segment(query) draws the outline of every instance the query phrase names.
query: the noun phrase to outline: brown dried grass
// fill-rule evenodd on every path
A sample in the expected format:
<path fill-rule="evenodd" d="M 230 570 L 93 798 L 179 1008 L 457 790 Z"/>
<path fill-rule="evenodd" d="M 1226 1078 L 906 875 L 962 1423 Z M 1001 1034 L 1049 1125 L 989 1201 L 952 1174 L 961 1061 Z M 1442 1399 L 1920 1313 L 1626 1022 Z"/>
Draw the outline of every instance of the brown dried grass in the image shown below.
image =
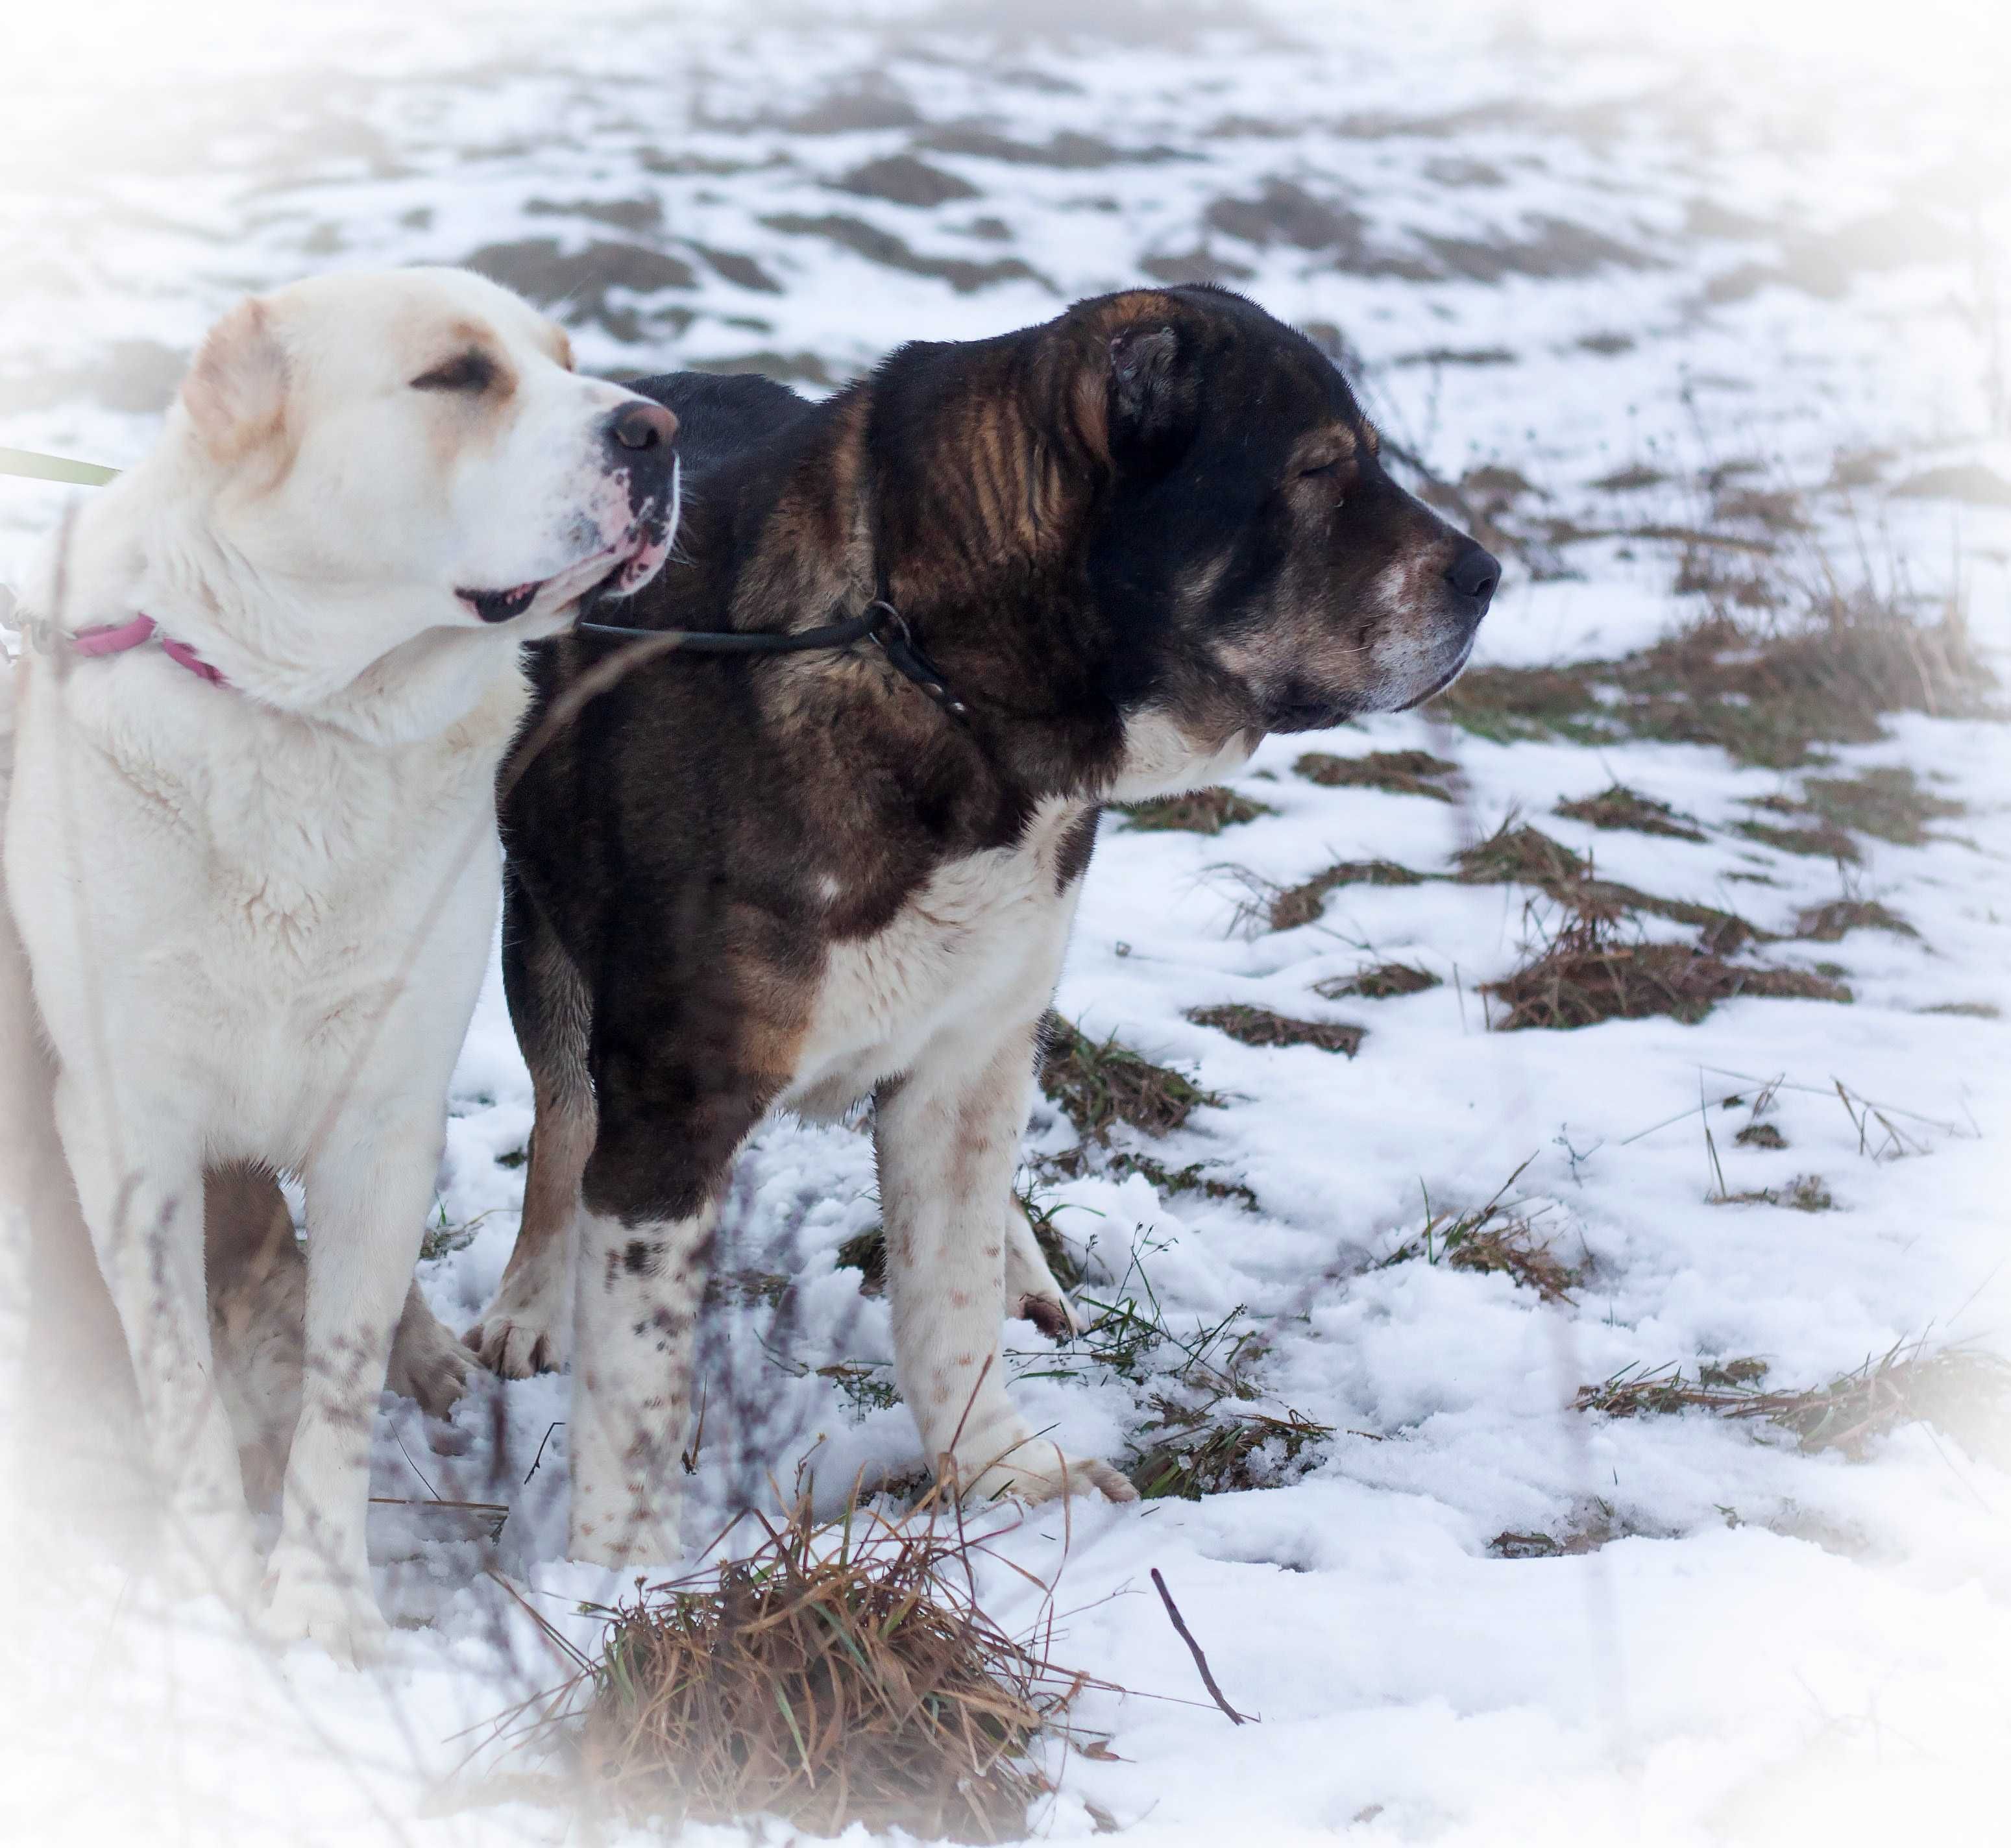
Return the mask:
<path fill-rule="evenodd" d="M 1700 1369 L 1693 1380 L 1677 1366 L 1651 1372 L 1631 1369 L 1578 1392 L 1574 1408 L 1622 1417 L 1702 1410 L 1732 1419 L 1760 1419 L 1792 1432 L 1804 1451 L 1834 1450 L 1858 1458 L 1872 1440 L 1909 1422 L 1924 1422 L 1975 1448 L 1994 1449 L 2002 1440 L 2000 1412 L 2011 1400 L 2011 1364 L 1995 1354 L 1964 1344 L 1928 1351 L 1923 1341 L 1902 1342 L 1821 1387 L 1797 1391 L 1762 1390 L 1764 1364 L 1749 1358 Z"/>
<path fill-rule="evenodd" d="M 1506 1008 L 1490 1023 L 1495 1030 L 1571 1029 L 1617 1018 L 1637 1019 L 1664 1014 L 1688 1024 L 1701 1020 L 1718 1002 L 1742 995 L 1850 1002 L 1849 988 L 1829 977 L 1803 970 L 1732 963 L 1714 950 L 1681 944 L 1620 942 L 1608 920 L 1582 916 L 1572 918 L 1522 967 L 1482 990 Z"/>
<path fill-rule="evenodd" d="M 899 1526 L 853 1504 L 838 1522 L 814 1522 L 806 1497 L 778 1525 L 757 1515 L 767 1537 L 753 1553 L 682 1579 L 646 1587 L 603 1612 L 607 1623 L 599 1653 L 569 1684 L 586 1697 L 575 1743 L 593 1794 L 628 1818 L 724 1822 L 764 1812 L 817 1835 L 900 1827 L 925 1838 L 990 1843 L 1023 1836 L 1030 1806 L 1052 1788 L 1029 1753 L 1041 1737 L 1064 1732 L 1066 1708 L 1091 1679 L 1053 1666 L 1042 1634 L 1030 1644 L 1009 1637 L 977 1606 L 966 1552 L 983 1544 L 940 1515 L 933 1493 Z"/>

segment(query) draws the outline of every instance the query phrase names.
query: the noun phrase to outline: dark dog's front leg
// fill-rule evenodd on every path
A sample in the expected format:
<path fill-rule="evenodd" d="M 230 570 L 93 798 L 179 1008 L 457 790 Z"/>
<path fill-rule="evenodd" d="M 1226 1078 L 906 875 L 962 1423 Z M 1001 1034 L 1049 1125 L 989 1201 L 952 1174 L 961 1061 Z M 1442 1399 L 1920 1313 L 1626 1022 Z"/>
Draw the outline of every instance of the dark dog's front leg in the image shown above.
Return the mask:
<path fill-rule="evenodd" d="M 999 1351 L 1010 1191 L 1031 1078 L 1034 1026 L 1029 1021 L 999 1035 L 995 1030 L 945 1035 L 904 1079 L 882 1088 L 875 1106 L 876 1135 L 884 1219 L 897 1376 L 932 1469 L 965 1496 L 984 1500 L 1009 1494 L 1036 1501 L 1093 1488 L 1117 1501 L 1135 1498 L 1133 1487 L 1106 1463 L 1069 1455 L 1032 1430 L 1006 1394 Z"/>

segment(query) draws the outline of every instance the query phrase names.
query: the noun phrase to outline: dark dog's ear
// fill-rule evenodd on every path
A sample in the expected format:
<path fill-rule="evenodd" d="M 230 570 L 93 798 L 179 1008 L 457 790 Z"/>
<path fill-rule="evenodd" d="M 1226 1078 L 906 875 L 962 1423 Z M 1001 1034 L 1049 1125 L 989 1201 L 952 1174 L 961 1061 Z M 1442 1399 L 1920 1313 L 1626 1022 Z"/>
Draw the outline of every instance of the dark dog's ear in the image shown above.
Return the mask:
<path fill-rule="evenodd" d="M 1191 436 L 1198 408 L 1194 380 L 1183 354 L 1180 333 L 1174 326 L 1142 320 L 1119 329 L 1109 340 L 1109 423 L 1112 458 L 1122 468 L 1155 472 L 1171 465 Z"/>

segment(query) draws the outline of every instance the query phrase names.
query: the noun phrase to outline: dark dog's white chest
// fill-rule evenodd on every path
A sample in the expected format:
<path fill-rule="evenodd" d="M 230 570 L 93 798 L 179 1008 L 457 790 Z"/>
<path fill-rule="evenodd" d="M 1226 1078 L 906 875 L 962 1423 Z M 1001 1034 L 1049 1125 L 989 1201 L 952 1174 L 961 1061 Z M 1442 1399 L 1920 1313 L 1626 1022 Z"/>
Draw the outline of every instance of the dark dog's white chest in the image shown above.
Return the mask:
<path fill-rule="evenodd" d="M 1059 876 L 1062 846 L 1083 813 L 1080 803 L 1045 803 L 1017 843 L 945 864 L 910 896 L 892 922 L 871 937 L 831 945 L 785 1106 L 810 1116 L 839 1114 L 886 1078 L 910 1070 L 936 1041 L 965 1032 L 994 1033 L 998 1020 L 1031 1018 L 1045 1007 L 1054 969 L 1072 920 L 1078 887 Z M 835 874 L 819 896 L 834 903 L 844 895 Z"/>

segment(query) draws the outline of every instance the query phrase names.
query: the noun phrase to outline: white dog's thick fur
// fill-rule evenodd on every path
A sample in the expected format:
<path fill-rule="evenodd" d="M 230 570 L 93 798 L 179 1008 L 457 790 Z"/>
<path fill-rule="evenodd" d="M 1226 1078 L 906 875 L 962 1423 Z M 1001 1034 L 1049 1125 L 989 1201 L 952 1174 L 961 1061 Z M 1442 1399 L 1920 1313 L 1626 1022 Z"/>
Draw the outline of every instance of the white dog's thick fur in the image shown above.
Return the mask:
<path fill-rule="evenodd" d="M 381 1640 L 364 1544 L 370 1426 L 436 1180 L 447 1084 L 483 972 L 499 898 L 493 779 L 526 707 L 518 645 L 564 627 L 590 588 L 635 589 L 661 564 L 673 512 L 667 413 L 571 372 L 564 334 L 511 294 L 466 272 L 418 270 L 321 279 L 243 304 L 209 336 L 153 454 L 84 506 L 30 604 L 29 646 L 16 667 L 19 737 L 4 842 L 6 883 L 46 1045 L 36 1045 L 7 931 L 0 932 L 0 1009 L 12 1085 L 31 1095 L 53 1070 L 55 1123 L 69 1173 L 8 1159 L 0 1209 L 75 1217 L 62 1182 L 70 1177 L 130 1351 L 166 1515 L 162 1551 L 194 1586 L 247 1598 L 261 1572 L 226 1405 L 215 1384 L 204 1261 L 204 1171 L 242 1163 L 301 1177 L 308 1220 L 304 1376 L 266 1618 L 278 1638 L 311 1636 L 352 1658 Z M 228 678 L 213 685 L 154 648 L 80 659 L 66 638 L 142 613 Z"/>

